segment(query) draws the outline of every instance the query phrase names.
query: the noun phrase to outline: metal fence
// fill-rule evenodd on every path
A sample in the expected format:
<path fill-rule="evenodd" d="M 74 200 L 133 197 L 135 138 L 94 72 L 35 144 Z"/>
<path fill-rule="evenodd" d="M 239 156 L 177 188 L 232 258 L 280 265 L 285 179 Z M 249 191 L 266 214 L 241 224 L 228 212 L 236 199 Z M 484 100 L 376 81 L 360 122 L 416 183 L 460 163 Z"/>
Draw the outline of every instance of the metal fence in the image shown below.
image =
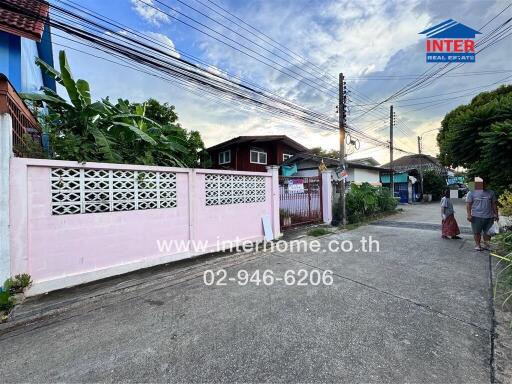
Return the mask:
<path fill-rule="evenodd" d="M 279 179 L 280 203 L 280 213 L 281 227 L 284 228 L 302 224 L 318 222 L 322 220 L 322 208 L 321 185 L 321 181 L 320 177 L 287 177 L 281 176 Z"/>
<path fill-rule="evenodd" d="M 27 134 L 31 136 L 35 141 L 40 142 L 41 138 L 41 128 L 35 118 L 4 75 L 0 74 L 0 114 L 7 113 L 11 115 L 12 123 L 13 149 L 16 155 L 21 156 L 26 145 L 25 140 Z"/>

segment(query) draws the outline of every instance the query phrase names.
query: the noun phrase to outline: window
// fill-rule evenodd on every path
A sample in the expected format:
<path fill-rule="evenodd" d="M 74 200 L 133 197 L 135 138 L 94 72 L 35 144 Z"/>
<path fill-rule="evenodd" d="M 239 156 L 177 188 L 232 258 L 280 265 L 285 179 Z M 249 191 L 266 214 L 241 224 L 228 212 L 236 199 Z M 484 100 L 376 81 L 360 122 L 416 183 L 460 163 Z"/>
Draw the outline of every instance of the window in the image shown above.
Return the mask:
<path fill-rule="evenodd" d="M 267 164 L 267 156 L 266 152 L 264 152 L 257 150 L 251 150 L 250 153 L 250 161 L 251 163 L 260 164 Z"/>
<path fill-rule="evenodd" d="M 221 164 L 226 164 L 231 162 L 231 154 L 230 150 L 225 150 L 227 151 L 220 152 L 218 155 L 218 163 Z"/>
<path fill-rule="evenodd" d="M 290 158 L 294 156 L 292 154 L 288 154 L 284 153 L 283 156 L 283 161 L 285 161 Z"/>

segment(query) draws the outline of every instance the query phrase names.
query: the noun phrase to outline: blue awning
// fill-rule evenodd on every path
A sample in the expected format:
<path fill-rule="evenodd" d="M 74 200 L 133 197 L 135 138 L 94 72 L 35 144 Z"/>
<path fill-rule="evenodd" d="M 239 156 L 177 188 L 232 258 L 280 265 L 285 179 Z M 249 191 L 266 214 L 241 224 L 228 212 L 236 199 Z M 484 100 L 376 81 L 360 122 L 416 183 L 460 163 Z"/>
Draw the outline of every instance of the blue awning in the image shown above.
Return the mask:
<path fill-rule="evenodd" d="M 409 176 L 407 172 L 402 172 L 404 173 L 394 173 L 393 178 L 394 183 L 407 183 L 409 180 L 408 176 Z M 381 183 L 385 184 L 389 184 L 390 182 L 390 178 L 389 174 L 382 174 L 381 177 Z"/>
<path fill-rule="evenodd" d="M 297 165 L 296 163 L 291 166 L 284 166 L 286 165 L 281 166 L 283 176 L 292 176 L 298 172 Z"/>

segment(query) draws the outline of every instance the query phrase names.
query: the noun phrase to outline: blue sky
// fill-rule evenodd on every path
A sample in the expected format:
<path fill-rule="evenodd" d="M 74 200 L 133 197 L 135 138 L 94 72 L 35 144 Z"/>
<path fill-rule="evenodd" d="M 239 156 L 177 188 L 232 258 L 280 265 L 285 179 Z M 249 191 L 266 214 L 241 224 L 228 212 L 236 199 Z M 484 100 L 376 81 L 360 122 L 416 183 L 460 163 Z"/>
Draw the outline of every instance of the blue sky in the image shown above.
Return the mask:
<path fill-rule="evenodd" d="M 337 99 L 325 91 L 336 92 L 335 79 L 340 71 L 344 73 L 351 89 L 357 92 L 351 96 L 351 104 L 362 104 L 360 94 L 375 100 L 381 100 L 412 80 L 408 78 L 396 78 L 392 80 L 367 80 L 369 76 L 418 75 L 433 65 L 425 63 L 425 40 L 417 33 L 450 17 L 477 30 L 508 5 L 506 1 L 395 1 L 391 0 L 327 1 L 237 1 L 211 0 L 294 52 L 288 59 L 287 68 L 298 72 L 319 74 L 320 67 L 333 88 L 324 83 L 320 91 L 285 75 L 185 25 L 181 21 L 194 24 L 186 15 L 234 40 L 268 56 L 271 50 L 276 61 L 286 54 L 252 36 L 248 37 L 264 46 L 266 50 L 240 38 L 234 31 L 246 35 L 246 31 L 220 17 L 205 6 L 215 7 L 209 0 L 141 0 L 82 0 L 80 4 L 141 32 L 169 46 L 171 54 L 191 55 L 208 64 L 212 72 L 230 74 L 260 85 L 299 104 L 336 118 L 335 109 Z M 152 97 L 175 104 L 183 128 L 199 130 L 208 146 L 239 135 L 258 134 L 285 134 L 307 146 L 321 146 L 329 149 L 337 147 L 337 134 L 303 124 L 283 121 L 233 102 L 219 102 L 139 72 L 98 59 L 86 54 L 66 49 L 75 78 L 88 79 L 94 97 L 127 98 L 135 102 Z M 512 72 L 481 75 L 475 72 L 511 69 L 512 39 L 508 38 L 479 55 L 476 63 L 466 65 L 428 87 L 407 95 L 394 102 L 400 128 L 396 130 L 396 146 L 411 151 L 417 151 L 416 138 L 418 134 L 438 127 L 445 113 L 462 103 L 467 103 L 473 94 L 495 87 Z M 348 122 L 376 137 L 387 140 L 388 103 L 363 118 L 355 120 L 357 106 L 350 110 Z M 373 156 L 382 162 L 387 162 L 387 149 L 372 148 L 363 141 L 360 151 L 350 150 L 350 158 Z M 89 48 L 81 47 L 62 38 L 62 32 L 54 31 L 55 54 L 62 48 L 57 44 L 64 44 L 98 54 Z M 424 152 L 436 154 L 435 131 L 424 134 Z M 512 16 L 512 6 L 483 30 L 484 34 Z M 430 102 L 468 94 L 462 97 L 432 106 Z M 195 8 L 225 25 L 220 25 L 186 6 Z M 305 58 L 312 64 L 305 64 L 298 56 Z M 168 14 L 157 11 L 149 5 L 159 8 Z M 176 10 L 166 8 L 163 3 Z"/>

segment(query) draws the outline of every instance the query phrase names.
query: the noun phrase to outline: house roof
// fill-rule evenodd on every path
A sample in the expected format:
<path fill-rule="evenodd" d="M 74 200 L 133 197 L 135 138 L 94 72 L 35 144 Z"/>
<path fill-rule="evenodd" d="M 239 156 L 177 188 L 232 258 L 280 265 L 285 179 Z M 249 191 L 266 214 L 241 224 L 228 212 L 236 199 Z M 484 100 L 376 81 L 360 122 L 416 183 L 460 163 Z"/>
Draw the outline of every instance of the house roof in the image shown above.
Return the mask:
<path fill-rule="evenodd" d="M 44 30 L 45 21 L 48 17 L 49 5 L 47 2 L 38 0 L 3 0 L 0 4 L 0 30 L 12 34 L 33 40 L 40 41 Z M 28 16 L 25 12 L 29 13 Z"/>
<path fill-rule="evenodd" d="M 260 136 L 240 136 L 218 144 L 208 148 L 207 151 L 213 151 L 217 150 L 234 145 L 239 144 L 254 144 L 268 142 L 277 141 L 281 141 L 292 148 L 298 151 L 307 151 L 308 149 L 292 139 L 285 135 L 262 135 Z"/>
<path fill-rule="evenodd" d="M 283 162 L 282 165 L 292 165 L 300 161 L 306 160 L 310 160 L 316 162 L 320 164 L 322 160 L 327 167 L 339 167 L 339 160 L 332 158 L 318 156 L 313 154 L 309 152 L 304 152 L 295 155 Z M 348 168 L 354 168 L 374 170 L 383 171 L 389 171 L 389 169 L 375 166 L 368 165 L 352 161 L 347 161 Z"/>
<path fill-rule="evenodd" d="M 438 159 L 432 156 L 424 154 L 415 154 L 401 157 L 393 161 L 393 167 L 396 171 L 398 169 L 405 170 L 409 170 L 416 169 L 420 166 L 426 166 L 444 168 Z M 390 168 L 390 163 L 387 163 L 381 166 L 384 167 Z"/>
<path fill-rule="evenodd" d="M 458 22 L 452 19 L 449 19 L 445 21 L 429 28 L 419 33 L 420 34 L 426 34 L 428 38 L 475 38 L 476 33 L 477 35 L 482 33 Z"/>
<path fill-rule="evenodd" d="M 356 163 L 366 165 L 379 166 L 380 164 L 377 160 L 372 157 L 365 157 L 367 158 L 363 158 L 355 159 L 351 160 L 352 163 Z"/>

